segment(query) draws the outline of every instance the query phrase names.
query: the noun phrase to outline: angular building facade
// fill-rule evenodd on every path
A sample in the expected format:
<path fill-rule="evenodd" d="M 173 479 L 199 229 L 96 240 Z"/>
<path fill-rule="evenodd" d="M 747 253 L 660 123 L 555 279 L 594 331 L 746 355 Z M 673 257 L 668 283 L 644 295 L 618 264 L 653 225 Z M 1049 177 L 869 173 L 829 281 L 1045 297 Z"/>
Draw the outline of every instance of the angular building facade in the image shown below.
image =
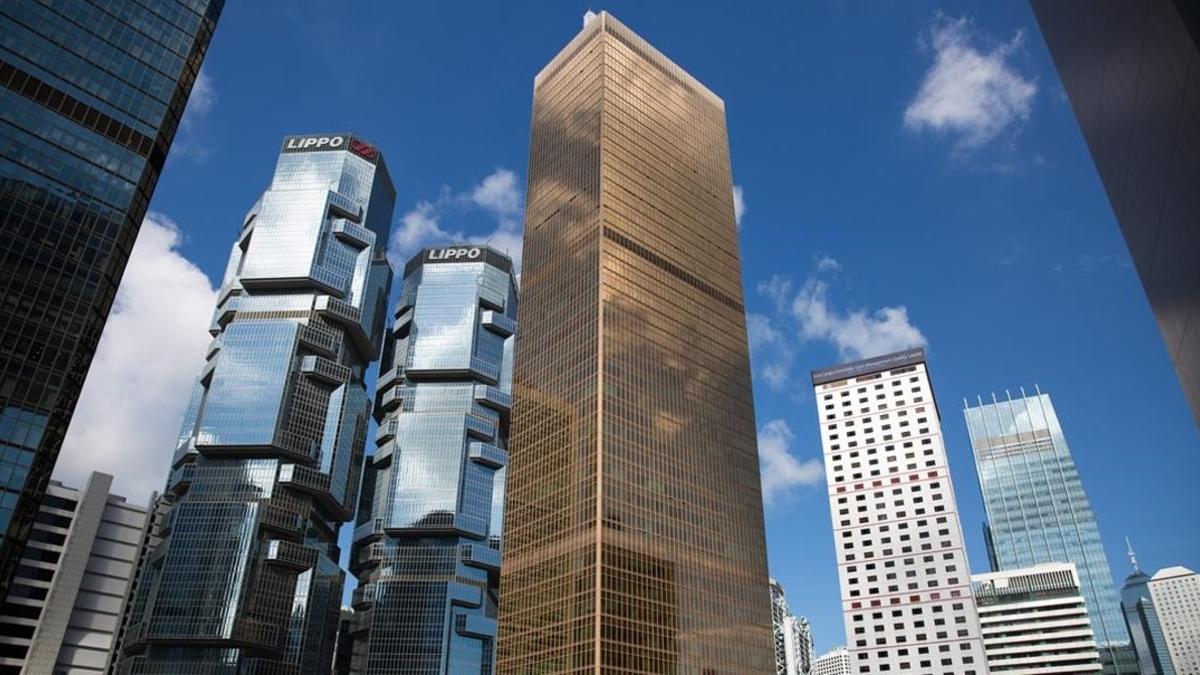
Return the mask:
<path fill-rule="evenodd" d="M 5 591 L 30 532 L 126 264 L 220 14 L 224 0 L 164 0 L 152 3 L 132 2 L 6 0 L 0 4 L 0 164 L 0 532 L 0 595 Z"/>
<path fill-rule="evenodd" d="M 1137 673 L 1136 661 L 1122 617 L 1113 578 L 1094 515 L 1050 397 L 1038 390 L 1033 394 L 998 401 L 994 395 L 990 404 L 978 397 L 976 406 L 964 409 L 986 513 L 985 535 L 992 572 L 1008 571 L 1046 563 L 1069 562 L 1075 565 L 1106 673 Z"/>
<path fill-rule="evenodd" d="M 776 675 L 809 675 L 815 658 L 811 628 L 806 618 L 795 616 L 790 610 L 783 587 L 774 578 L 770 582 L 773 638 L 774 643 Z"/>
<path fill-rule="evenodd" d="M 118 636 L 125 606 L 149 520 L 148 508 L 128 503 L 124 497 L 110 494 L 112 475 L 92 473 L 84 489 L 74 489 L 52 480 L 46 491 L 30 537 L 0 613 L 0 673 L 36 675 L 48 673 L 79 675 L 107 672 Z"/>
<path fill-rule="evenodd" d="M 500 605 L 498 673 L 621 673 L 724 672 L 765 675 L 774 669 L 760 481 L 724 104 L 712 92 L 607 13 L 588 15 L 583 29 L 535 78 L 522 271 L 521 330 L 518 341 Z"/>
<path fill-rule="evenodd" d="M 473 673 L 487 675 L 494 672 L 496 621 L 505 472 L 511 404 L 517 296 L 512 260 L 486 246 L 465 245 L 426 249 L 405 265 L 403 286 L 380 368 L 375 412 L 379 423 L 374 456 L 368 458 L 354 539 L 352 565 L 360 583 L 354 595 L 352 673 Z"/>
<path fill-rule="evenodd" d="M 317 673 L 331 668 L 344 576 L 339 566 L 338 529 L 355 511 L 371 404 L 364 379 L 382 338 L 391 273 L 385 255 L 395 195 L 383 158 L 376 146 L 349 134 L 286 137 L 270 186 L 248 213 L 231 254 L 210 331 L 214 337 L 183 422 L 164 496 L 169 508 L 157 544 L 141 572 L 123 644 L 121 673 Z"/>
<path fill-rule="evenodd" d="M 1030 1 L 1112 207 L 1196 421 L 1200 425 L 1200 263 L 1200 133 L 1200 4 L 1192 0 L 1145 0 L 1141 2 L 1093 2 L 1089 0 L 1034 0 Z"/>
<path fill-rule="evenodd" d="M 850 664 L 853 674 L 897 672 L 915 675 L 984 675 L 988 674 L 965 549 L 937 407 L 923 349 L 918 348 L 814 371 L 812 377 L 819 416 Z"/>
<path fill-rule="evenodd" d="M 1019 673 L 1023 675 L 1047 675 L 1101 673 L 1102 667 L 1074 565 L 1070 563 L 1049 563 L 1028 568 L 972 576 L 972 580 L 990 673 Z"/>

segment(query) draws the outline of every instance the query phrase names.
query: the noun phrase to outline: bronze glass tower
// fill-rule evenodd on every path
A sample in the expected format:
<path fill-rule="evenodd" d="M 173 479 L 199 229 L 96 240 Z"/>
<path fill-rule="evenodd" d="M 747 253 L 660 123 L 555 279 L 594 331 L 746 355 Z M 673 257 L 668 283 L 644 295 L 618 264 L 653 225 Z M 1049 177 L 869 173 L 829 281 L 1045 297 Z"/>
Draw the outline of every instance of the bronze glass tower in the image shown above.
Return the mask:
<path fill-rule="evenodd" d="M 498 673 L 770 673 L 773 669 L 770 608 L 751 385 L 724 106 L 720 99 L 607 13 L 590 16 L 581 32 L 535 79 L 522 286 L 521 332 L 518 339 L 500 611 Z"/>

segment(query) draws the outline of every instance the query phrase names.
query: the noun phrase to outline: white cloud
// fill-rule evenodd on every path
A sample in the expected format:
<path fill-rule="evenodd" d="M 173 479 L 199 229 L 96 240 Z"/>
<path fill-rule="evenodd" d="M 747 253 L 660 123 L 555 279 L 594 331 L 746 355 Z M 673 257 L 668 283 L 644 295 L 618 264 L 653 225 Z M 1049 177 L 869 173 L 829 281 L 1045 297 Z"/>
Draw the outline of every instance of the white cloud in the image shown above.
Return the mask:
<path fill-rule="evenodd" d="M 746 210 L 744 199 L 744 195 L 743 188 L 739 185 L 733 185 L 733 197 L 735 212 L 735 220 L 738 227 L 740 228 L 744 214 Z"/>
<path fill-rule="evenodd" d="M 115 475 L 113 491 L 136 503 L 144 503 L 151 491 L 163 489 L 181 422 L 194 381 L 202 365 L 216 293 L 207 276 L 177 251 L 181 241 L 180 229 L 167 217 L 152 212 L 145 217 L 55 468 L 55 477 L 72 486 L 82 486 L 93 469 Z"/>
<path fill-rule="evenodd" d="M 206 69 L 202 68 L 195 81 L 171 149 L 170 157 L 183 157 L 202 162 L 212 154 L 212 148 L 198 138 L 199 133 L 198 129 L 216 104 L 219 99 L 214 81 Z"/>
<path fill-rule="evenodd" d="M 802 338 L 806 340 L 826 340 L 835 346 L 843 358 L 853 359 L 866 358 L 917 346 L 925 346 L 928 340 L 909 320 L 906 307 L 884 307 L 873 312 L 862 310 L 842 311 L 830 305 L 828 298 L 828 282 L 810 278 L 792 301 L 791 312 L 799 323 Z"/>
<path fill-rule="evenodd" d="M 468 191 L 458 193 L 444 187 L 436 201 L 421 200 L 402 217 L 399 227 L 393 231 L 389 245 L 389 256 L 394 266 L 401 267 L 414 252 L 427 246 L 453 242 L 486 243 L 512 257 L 519 277 L 522 248 L 522 219 L 523 199 L 518 178 L 513 171 L 500 167 Z M 478 218 L 479 211 L 485 213 L 492 229 L 484 234 L 445 229 L 440 225 L 443 217 L 468 219 L 473 214 Z"/>
<path fill-rule="evenodd" d="M 504 168 L 498 168 L 475 187 L 471 194 L 471 200 L 476 204 L 498 216 L 511 218 L 518 214 L 522 206 L 522 194 L 514 172 Z"/>
<path fill-rule="evenodd" d="M 841 264 L 834 257 L 822 254 L 814 257 L 814 262 L 817 272 L 836 272 L 841 270 Z"/>
<path fill-rule="evenodd" d="M 757 371 L 773 391 L 783 391 L 788 388 L 790 381 L 790 371 L 794 358 L 794 352 L 782 332 L 775 326 L 770 318 L 762 314 L 748 313 L 746 317 L 748 340 L 751 351 L 752 360 L 755 365 L 761 364 Z"/>
<path fill-rule="evenodd" d="M 986 143 L 1014 124 L 1029 118 L 1037 88 L 1033 78 L 1024 77 L 1010 62 L 1010 58 L 1023 44 L 1024 34 L 1019 30 L 1010 42 L 999 44 L 986 53 L 974 46 L 976 36 L 967 18 L 952 20 L 939 16 L 929 30 L 928 43 L 935 55 L 934 62 L 925 74 L 915 97 L 904 112 L 904 126 L 915 133 L 926 129 L 957 137 L 955 148 L 959 152 L 968 152 Z"/>
<path fill-rule="evenodd" d="M 786 421 L 779 419 L 766 423 L 758 432 L 758 448 L 762 480 L 762 490 L 764 502 L 770 504 L 788 495 L 795 487 L 817 485 L 823 480 L 823 466 L 820 460 L 812 458 L 801 460 L 791 453 L 790 447 L 794 439 L 794 435 Z"/>

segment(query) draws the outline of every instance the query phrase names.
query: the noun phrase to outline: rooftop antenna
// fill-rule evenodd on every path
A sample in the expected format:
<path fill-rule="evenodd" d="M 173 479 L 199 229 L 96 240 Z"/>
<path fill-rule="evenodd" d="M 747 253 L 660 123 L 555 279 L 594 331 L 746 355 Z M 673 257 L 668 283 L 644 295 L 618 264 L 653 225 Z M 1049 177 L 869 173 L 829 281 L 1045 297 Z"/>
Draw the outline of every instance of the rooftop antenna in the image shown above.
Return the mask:
<path fill-rule="evenodd" d="M 1128 537 L 1125 537 L 1125 541 L 1127 546 L 1127 552 L 1135 574 L 1140 572 L 1135 553 Z"/>

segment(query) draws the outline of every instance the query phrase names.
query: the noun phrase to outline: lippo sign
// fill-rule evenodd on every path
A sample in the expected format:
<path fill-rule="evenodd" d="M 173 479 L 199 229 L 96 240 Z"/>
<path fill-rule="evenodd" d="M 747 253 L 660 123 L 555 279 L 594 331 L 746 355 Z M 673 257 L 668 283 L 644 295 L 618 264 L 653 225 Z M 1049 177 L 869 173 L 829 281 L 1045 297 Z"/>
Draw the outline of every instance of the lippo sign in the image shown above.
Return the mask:
<path fill-rule="evenodd" d="M 345 149 L 349 140 L 347 136 L 341 135 L 321 135 L 319 136 L 290 136 L 285 138 L 283 152 L 301 152 Z"/>
<path fill-rule="evenodd" d="M 456 262 L 475 261 L 480 259 L 482 255 L 482 249 L 478 247 L 451 247 L 447 248 L 429 250 L 426 255 L 426 261 L 437 262 Z"/>
<path fill-rule="evenodd" d="M 285 137 L 282 152 L 287 153 L 343 150 L 348 150 L 354 154 L 373 163 L 377 161 L 379 153 L 378 149 L 370 143 L 349 135 L 312 135 L 308 136 L 291 136 Z"/>

